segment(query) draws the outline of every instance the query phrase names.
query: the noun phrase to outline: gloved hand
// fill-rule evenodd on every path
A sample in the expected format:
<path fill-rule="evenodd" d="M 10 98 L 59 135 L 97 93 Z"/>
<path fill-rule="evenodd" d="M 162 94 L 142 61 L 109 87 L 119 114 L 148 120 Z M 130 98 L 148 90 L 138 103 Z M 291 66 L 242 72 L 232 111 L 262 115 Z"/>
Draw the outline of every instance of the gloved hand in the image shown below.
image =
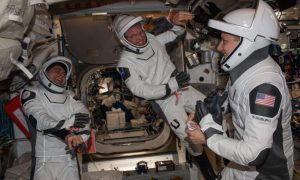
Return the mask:
<path fill-rule="evenodd" d="M 216 134 L 223 134 L 222 123 L 222 112 L 220 113 L 221 115 L 220 117 L 219 114 L 213 115 L 210 113 L 206 103 L 201 101 L 197 101 L 196 105 L 195 120 L 200 124 L 201 130 L 204 133 L 207 140 L 211 137 Z M 216 112 L 217 113 L 219 113 L 218 109 Z"/>
<path fill-rule="evenodd" d="M 83 144 L 80 144 L 76 146 L 71 149 L 70 149 L 68 151 L 68 148 L 67 146 L 66 149 L 67 151 L 66 154 L 71 154 L 71 158 L 74 159 L 79 151 L 81 153 L 86 153 L 87 151 L 87 145 L 85 143 L 81 143 Z"/>
<path fill-rule="evenodd" d="M 227 98 L 228 94 L 229 93 L 225 92 L 221 95 L 216 92 L 214 92 L 210 94 L 206 98 L 203 103 L 202 101 L 197 101 L 196 106 L 196 112 L 195 117 L 196 121 L 198 121 L 201 127 L 201 129 L 204 133 L 207 139 L 211 137 L 215 134 L 223 134 L 222 123 L 223 122 L 222 107 L 223 104 Z"/>
<path fill-rule="evenodd" d="M 217 5 L 212 2 L 209 2 L 209 1 L 204 5 L 209 11 L 211 19 L 212 18 L 214 18 L 220 11 L 221 13 L 221 9 L 216 6 Z"/>
<path fill-rule="evenodd" d="M 211 18 L 209 14 L 205 12 L 205 10 L 200 6 L 196 7 L 196 8 L 193 13 L 195 14 L 194 21 L 198 22 L 199 23 L 205 25 L 203 26 L 207 26 L 209 19 Z"/>
<path fill-rule="evenodd" d="M 179 89 L 189 86 L 190 76 L 188 73 L 184 72 L 177 73 L 179 72 L 176 69 L 172 74 L 170 79 L 168 83 L 166 85 L 166 94 L 164 98 L 169 96 L 170 94 L 175 92 Z"/>
<path fill-rule="evenodd" d="M 194 20 L 199 23 L 204 25 L 207 26 L 209 19 L 214 18 L 220 11 L 221 13 L 221 9 L 220 9 L 212 2 L 208 2 L 203 6 L 208 9 L 209 12 L 207 12 L 200 6 L 196 7 L 193 13 L 195 16 Z"/>
<path fill-rule="evenodd" d="M 75 116 L 75 120 L 73 126 L 75 128 L 84 128 L 86 125 L 87 124 L 89 123 L 91 118 L 90 119 L 89 114 L 81 113 L 76 113 Z"/>
<path fill-rule="evenodd" d="M 179 72 L 181 73 L 178 73 L 175 77 L 176 80 L 179 88 L 183 88 L 189 86 L 190 76 L 188 73 L 184 72 Z"/>
<path fill-rule="evenodd" d="M 209 114 L 209 112 L 208 108 L 207 108 L 205 103 L 202 101 L 200 100 L 196 102 L 195 113 L 195 120 L 197 123 L 198 124 L 199 124 L 202 118 L 208 114 Z"/>
<path fill-rule="evenodd" d="M 204 100 L 205 104 L 209 112 L 210 113 L 212 114 L 214 121 L 220 125 L 222 125 L 223 118 L 222 111 L 222 106 L 223 104 L 226 100 L 228 96 L 228 92 L 225 91 L 221 96 L 217 91 L 212 91 Z"/>

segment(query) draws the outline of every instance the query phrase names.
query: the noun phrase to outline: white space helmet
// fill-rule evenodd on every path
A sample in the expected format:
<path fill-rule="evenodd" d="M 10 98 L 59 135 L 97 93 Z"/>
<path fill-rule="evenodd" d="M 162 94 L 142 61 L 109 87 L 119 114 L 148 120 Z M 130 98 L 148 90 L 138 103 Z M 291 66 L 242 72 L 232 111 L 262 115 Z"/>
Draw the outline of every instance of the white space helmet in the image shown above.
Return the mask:
<path fill-rule="evenodd" d="M 51 58 L 43 64 L 39 72 L 39 73 L 38 79 L 42 85 L 50 91 L 56 93 L 62 93 L 64 92 L 67 85 L 67 81 L 71 74 L 72 70 L 72 64 L 71 60 L 65 57 L 61 56 L 56 56 Z M 66 76 L 66 80 L 64 85 L 62 86 L 58 85 L 54 83 L 48 78 L 47 71 L 50 66 L 58 63 L 59 63 L 65 67 L 67 75 Z"/>
<path fill-rule="evenodd" d="M 208 26 L 215 29 L 235 35 L 241 37 L 241 41 L 239 44 L 227 58 L 222 58 L 221 65 L 222 69 L 226 71 L 230 71 L 248 57 L 252 53 L 256 50 L 267 46 L 273 41 L 277 41 L 279 34 L 279 26 L 277 18 L 273 10 L 266 2 L 260 0 L 256 9 L 241 9 L 235 10 L 227 14 L 223 19 L 224 21 L 213 20 L 209 20 Z"/>
<path fill-rule="evenodd" d="M 129 42 L 125 37 L 124 35 L 127 31 L 130 28 L 134 25 L 143 21 L 142 17 L 140 16 L 136 17 L 128 15 L 119 15 L 115 17 L 113 24 L 115 32 L 121 43 L 128 48 L 133 51 L 137 53 L 141 53 L 145 52 L 148 47 L 148 38 L 146 42 L 143 46 L 138 46 L 134 44 Z"/>

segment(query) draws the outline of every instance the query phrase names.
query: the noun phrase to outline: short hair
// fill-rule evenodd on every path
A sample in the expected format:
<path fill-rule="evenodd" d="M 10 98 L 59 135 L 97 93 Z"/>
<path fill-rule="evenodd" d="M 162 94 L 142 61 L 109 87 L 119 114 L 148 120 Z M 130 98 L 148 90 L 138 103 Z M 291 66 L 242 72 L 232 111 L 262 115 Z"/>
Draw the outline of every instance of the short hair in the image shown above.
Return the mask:
<path fill-rule="evenodd" d="M 48 72 L 49 70 L 55 66 L 59 66 L 63 68 L 66 73 L 67 73 L 67 68 L 65 64 L 60 62 L 56 62 L 47 67 L 46 71 Z"/>
<path fill-rule="evenodd" d="M 124 33 L 124 37 L 127 39 L 128 36 L 127 35 L 128 30 L 129 30 L 134 27 L 139 26 L 141 26 L 141 24 L 142 23 L 138 22 L 137 23 L 133 25 Z"/>

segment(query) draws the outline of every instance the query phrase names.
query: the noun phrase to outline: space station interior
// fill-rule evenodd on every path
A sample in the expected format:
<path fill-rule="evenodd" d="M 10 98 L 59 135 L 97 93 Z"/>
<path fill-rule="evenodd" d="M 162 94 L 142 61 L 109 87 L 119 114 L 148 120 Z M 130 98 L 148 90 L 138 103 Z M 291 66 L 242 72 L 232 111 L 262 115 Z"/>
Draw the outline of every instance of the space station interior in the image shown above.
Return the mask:
<path fill-rule="evenodd" d="M 209 28 L 207 24 L 209 19 L 220 19 L 230 11 L 240 8 L 252 8 L 256 6 L 257 1 L 247 0 L 173 0 L 167 1 L 157 0 L 144 0 L 140 1 L 130 0 L 90 0 L 86 1 L 72 0 L 1 0 L 0 7 L 0 148 L 0 179 L 11 179 L 25 180 L 30 179 L 31 157 L 31 149 L 29 130 L 20 103 L 20 93 L 23 88 L 32 86 L 36 83 L 39 70 L 49 57 L 60 55 L 69 58 L 73 64 L 73 70 L 68 83 L 67 89 L 72 90 L 87 108 L 92 116 L 91 126 L 93 137 L 89 139 L 89 152 L 78 155 L 81 179 L 86 180 L 98 179 L 109 180 L 129 179 L 136 180 L 152 179 L 165 180 L 188 180 L 205 179 L 205 175 L 198 169 L 182 143 L 170 127 L 163 112 L 157 106 L 153 100 L 146 100 L 133 94 L 126 85 L 116 67 L 122 50 L 122 46 L 114 33 L 113 21 L 117 14 L 126 14 L 143 17 L 143 29 L 151 34 L 157 35 L 167 30 L 169 25 L 164 19 L 172 11 L 189 11 L 195 15 L 194 19 L 186 24 L 184 35 L 165 45 L 170 58 L 178 70 L 187 72 L 190 76 L 190 84 L 197 90 L 206 95 L 215 90 L 224 92 L 229 76 L 228 72 L 221 69 L 220 64 L 223 55 L 216 51 L 220 36 L 219 32 Z M 300 105 L 300 87 L 299 83 L 300 69 L 299 59 L 300 39 L 299 0 L 265 0 L 273 8 L 280 23 L 280 36 L 278 42 L 271 45 L 269 52 L 284 72 L 290 91 L 293 109 L 291 124 L 295 146 L 294 154 L 295 166 L 294 178 L 300 175 L 300 140 L 297 144 L 300 133 L 300 117 L 299 113 Z M 226 160 L 206 147 L 204 149 L 216 174 L 220 173 L 226 164 Z M 225 117 L 227 124 L 227 135 L 232 136 L 234 127 L 231 122 L 231 115 L 227 113 Z"/>

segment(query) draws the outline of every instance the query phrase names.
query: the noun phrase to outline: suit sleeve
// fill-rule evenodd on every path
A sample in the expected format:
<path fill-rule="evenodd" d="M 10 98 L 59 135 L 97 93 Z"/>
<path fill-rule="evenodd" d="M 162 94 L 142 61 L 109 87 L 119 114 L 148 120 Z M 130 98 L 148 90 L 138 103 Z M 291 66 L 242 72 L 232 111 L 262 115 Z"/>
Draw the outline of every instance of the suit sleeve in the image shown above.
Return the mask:
<path fill-rule="evenodd" d="M 245 97 L 240 97 L 243 102 L 243 107 L 238 108 L 245 108 L 246 112 L 244 120 L 244 133 L 240 135 L 242 140 L 232 139 L 219 134 L 214 134 L 211 138 L 207 139 L 207 143 L 208 147 L 212 149 L 216 153 L 230 160 L 242 165 L 258 166 L 262 164 L 265 160 L 273 143 L 273 135 L 275 131 L 276 131 L 281 112 L 282 95 L 277 87 L 271 84 L 266 83 L 257 86 L 251 90 L 249 94 L 245 94 Z"/>
<path fill-rule="evenodd" d="M 134 67 L 130 66 L 126 66 L 128 67 L 118 67 L 118 70 L 127 87 L 128 87 L 133 94 L 139 97 L 143 98 L 147 100 L 159 99 L 162 98 L 167 95 L 166 85 L 158 84 L 160 85 L 151 85 L 142 80 L 137 72 Z"/>
<path fill-rule="evenodd" d="M 164 45 L 175 40 L 177 37 L 182 35 L 186 32 L 185 31 L 181 26 L 173 25 L 173 27 L 169 30 L 156 36 L 157 40 L 162 44 Z"/>
<path fill-rule="evenodd" d="M 87 116 L 91 117 L 90 113 L 84 104 L 79 99 L 75 97 L 71 97 L 70 105 L 69 106 L 71 109 L 72 114 L 76 114 L 79 113 L 89 115 Z M 84 141 L 87 141 L 90 135 L 89 132 L 90 134 L 91 126 L 90 128 L 91 122 L 91 118 L 90 121 L 86 124 L 84 128 L 80 128 L 81 133 L 82 132 L 88 132 L 80 135 Z"/>

